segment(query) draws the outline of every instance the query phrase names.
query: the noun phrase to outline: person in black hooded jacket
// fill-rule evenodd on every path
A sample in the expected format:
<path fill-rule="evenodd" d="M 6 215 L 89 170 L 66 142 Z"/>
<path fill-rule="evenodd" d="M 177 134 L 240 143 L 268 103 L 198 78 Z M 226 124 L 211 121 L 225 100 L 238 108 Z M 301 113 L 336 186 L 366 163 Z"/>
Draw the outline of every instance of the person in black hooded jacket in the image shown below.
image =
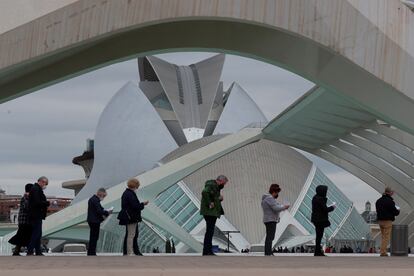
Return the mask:
<path fill-rule="evenodd" d="M 321 247 L 321 243 L 324 231 L 325 228 L 330 226 L 329 217 L 328 219 L 328 214 L 335 209 L 335 205 L 328 207 L 327 204 L 327 195 L 328 187 L 324 185 L 320 185 L 316 187 L 316 193 L 312 200 L 312 210 L 311 221 L 314 225 L 316 234 L 315 245 L 315 251 L 314 256 L 325 256 L 323 252 Z"/>

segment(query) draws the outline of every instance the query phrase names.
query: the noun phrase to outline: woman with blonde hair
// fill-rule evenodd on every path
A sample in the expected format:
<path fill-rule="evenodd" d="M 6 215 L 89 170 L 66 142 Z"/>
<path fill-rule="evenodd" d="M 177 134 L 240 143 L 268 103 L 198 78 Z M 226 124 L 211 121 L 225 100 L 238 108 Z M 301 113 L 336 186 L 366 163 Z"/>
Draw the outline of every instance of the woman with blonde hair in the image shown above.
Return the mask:
<path fill-rule="evenodd" d="M 127 188 L 124 192 L 121 199 L 121 210 L 118 216 L 119 224 L 126 226 L 126 232 L 124 242 L 124 255 L 142 255 L 139 250 L 137 242 L 138 236 L 138 223 L 142 221 L 141 212 L 144 208 L 149 202 L 148 201 L 140 202 L 137 196 L 136 191 L 140 185 L 139 181 L 134 178 L 127 180 Z"/>

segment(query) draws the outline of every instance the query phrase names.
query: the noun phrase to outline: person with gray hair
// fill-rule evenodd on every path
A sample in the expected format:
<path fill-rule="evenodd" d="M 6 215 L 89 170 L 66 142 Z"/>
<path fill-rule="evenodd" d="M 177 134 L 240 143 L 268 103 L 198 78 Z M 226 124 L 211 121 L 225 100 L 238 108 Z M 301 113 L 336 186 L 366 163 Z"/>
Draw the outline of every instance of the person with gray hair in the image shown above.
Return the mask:
<path fill-rule="evenodd" d="M 107 194 L 105 188 L 99 188 L 96 194 L 91 197 L 88 201 L 88 206 L 87 221 L 90 228 L 89 244 L 88 249 L 87 256 L 96 256 L 96 250 L 97 242 L 99 238 L 100 225 L 104 220 L 107 217 L 113 212 L 111 211 L 105 210 L 102 206 L 100 202 L 105 198 Z"/>
<path fill-rule="evenodd" d="M 204 218 L 206 222 L 206 231 L 204 239 L 203 248 L 203 255 L 215 255 L 212 250 L 212 242 L 216 221 L 221 215 L 225 215 L 221 204 L 223 197 L 220 192 L 224 187 L 228 181 L 227 177 L 223 175 L 219 175 L 215 180 L 210 180 L 206 181 L 205 186 L 202 192 L 202 196 L 200 209 L 200 213 Z"/>
<path fill-rule="evenodd" d="M 37 183 L 35 183 L 30 191 L 29 196 L 29 218 L 32 225 L 32 233 L 30 242 L 27 248 L 27 256 L 33 255 L 35 250 L 37 256 L 43 256 L 41 249 L 42 226 L 42 222 L 46 217 L 48 208 L 50 204 L 45 195 L 43 190 L 45 190 L 48 184 L 48 178 L 44 176 L 38 178 Z"/>

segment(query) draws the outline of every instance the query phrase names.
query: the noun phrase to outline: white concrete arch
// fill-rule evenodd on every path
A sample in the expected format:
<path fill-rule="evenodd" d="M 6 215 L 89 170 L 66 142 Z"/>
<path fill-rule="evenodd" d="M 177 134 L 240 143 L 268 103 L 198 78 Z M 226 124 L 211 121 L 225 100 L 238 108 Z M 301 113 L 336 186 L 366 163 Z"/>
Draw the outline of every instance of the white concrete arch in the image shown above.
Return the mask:
<path fill-rule="evenodd" d="M 344 137 L 341 139 L 366 150 L 384 160 L 400 170 L 412 178 L 414 178 L 414 167 L 407 162 L 403 160 L 395 155 L 389 150 L 382 147 L 375 143 L 370 142 L 357 136 L 351 134 Z"/>
<path fill-rule="evenodd" d="M 296 73 L 340 95 L 359 105 L 382 120 L 414 134 L 414 103 L 411 89 L 414 85 L 414 79 L 409 76 L 414 68 L 414 47 L 412 42 L 414 16 L 410 10 L 398 0 L 380 0 L 367 2 L 363 0 L 266 0 L 233 1 L 229 0 L 189 0 L 185 1 L 137 0 L 124 1 L 112 0 L 80 0 L 8 32 L 0 35 L 0 102 L 26 94 L 48 85 L 100 67 L 132 57 L 174 50 L 214 50 L 248 56 L 280 66 Z M 397 26 L 398 30 L 383 27 L 389 25 Z M 399 109 L 388 105 L 391 101 Z"/>
<path fill-rule="evenodd" d="M 339 95 L 328 93 L 322 88 L 314 88 L 289 107 L 269 124 L 263 131 L 266 139 L 284 143 L 314 154 L 331 162 L 348 171 L 381 193 L 386 186 L 391 186 L 396 192 L 397 203 L 402 207 L 401 217 L 397 217 L 397 222 L 403 221 L 410 225 L 410 235 L 414 233 L 414 229 L 408 215 L 414 211 L 414 183 L 413 179 L 414 171 L 413 161 L 414 157 L 412 147 L 414 143 L 414 136 L 395 127 L 384 124 L 373 114 Z M 342 106 L 346 108 L 336 108 Z M 335 137 L 331 136 L 336 133 Z"/>
<path fill-rule="evenodd" d="M 372 126 L 369 128 L 381 134 L 394 140 L 402 145 L 406 146 L 412 150 L 414 149 L 414 136 L 408 133 L 407 133 L 395 128 L 392 128 L 390 125 L 380 124 L 377 123 Z"/>
<path fill-rule="evenodd" d="M 380 120 L 414 135 L 414 79 L 411 75 L 414 69 L 414 15 L 400 0 L 379 0 L 375 1 L 357 0 L 247 0 L 243 1 L 221 0 L 133 0 L 129 1 L 107 0 L 79 0 L 74 3 L 6 33 L 0 34 L 0 102 L 7 101 L 52 84 L 106 65 L 133 57 L 169 51 L 210 50 L 247 56 L 282 67 L 298 74 L 318 84 L 324 91 L 305 96 L 299 104 L 300 108 L 293 107 L 271 122 L 263 131 L 267 138 L 311 151 L 321 149 L 340 151 L 339 156 L 346 156 L 348 161 L 394 187 L 407 202 L 413 202 L 413 195 L 399 183 L 373 165 L 330 145 L 372 119 Z M 325 123 L 327 129 L 342 129 L 343 134 L 336 137 L 323 137 L 322 133 L 307 133 L 296 127 L 279 127 L 298 114 L 303 118 L 308 117 Z M 355 133 L 391 151 L 413 164 L 414 156 L 408 148 L 404 149 L 399 142 L 385 136 L 363 130 Z M 330 109 L 326 112 L 318 101 L 320 95 L 325 97 L 327 106 L 334 104 L 342 108 Z M 152 175 L 163 188 L 167 181 Z M 351 113 L 352 109 L 363 110 L 362 114 Z M 76 220 L 68 212 L 63 212 L 59 217 L 66 215 Z M 81 207 L 74 207 L 68 210 L 81 211 Z M 115 196 L 120 196 L 119 191 L 115 189 Z M 60 227 L 68 224 L 61 221 Z"/>
<path fill-rule="evenodd" d="M 363 148 L 352 145 L 339 141 L 332 144 L 334 146 L 353 155 L 377 168 L 383 173 L 391 178 L 400 185 L 403 186 L 406 191 L 413 194 L 414 192 L 414 183 L 410 178 L 376 156 Z"/>
<path fill-rule="evenodd" d="M 352 162 L 348 161 L 348 159 L 342 158 L 335 154 L 321 149 L 314 152 L 313 154 L 322 158 L 343 169 L 347 171 L 360 179 L 379 192 L 383 191 L 388 184 L 380 181 L 363 168 L 357 166 Z M 412 212 L 412 207 L 408 204 L 406 200 L 402 198 L 398 193 L 393 196 L 400 205 L 402 212 L 407 214 Z M 396 218 L 401 220 L 403 218 Z"/>
<path fill-rule="evenodd" d="M 414 155 L 407 147 L 403 147 L 401 144 L 396 141 L 385 136 L 379 135 L 370 131 L 366 130 L 355 130 L 354 133 L 383 147 L 393 152 L 397 155 L 404 159 L 412 164 L 414 163 Z"/>
<path fill-rule="evenodd" d="M 414 195 L 391 177 L 385 173 L 380 169 L 365 161 L 360 159 L 357 154 L 353 153 L 349 153 L 341 148 L 332 146 L 328 146 L 321 149 L 339 157 L 351 163 L 370 174 L 381 182 L 387 184 L 384 186 L 389 186 L 393 188 L 401 197 L 407 204 L 412 205 L 414 204 Z M 379 192 L 383 192 L 383 190 L 379 190 Z"/>
<path fill-rule="evenodd" d="M 349 172 L 363 181 L 369 185 L 373 188 L 378 191 L 384 190 L 385 184 L 364 170 L 350 162 L 344 159 L 343 159 L 332 153 L 321 149 L 312 153 Z"/>

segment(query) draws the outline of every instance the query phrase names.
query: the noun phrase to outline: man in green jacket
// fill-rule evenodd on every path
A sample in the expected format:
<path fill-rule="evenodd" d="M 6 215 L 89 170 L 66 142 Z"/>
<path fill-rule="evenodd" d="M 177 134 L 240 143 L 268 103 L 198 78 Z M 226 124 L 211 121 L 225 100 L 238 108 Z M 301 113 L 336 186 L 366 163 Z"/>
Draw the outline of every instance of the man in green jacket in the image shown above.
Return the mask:
<path fill-rule="evenodd" d="M 220 194 L 220 190 L 224 188 L 224 185 L 228 182 L 228 178 L 224 175 L 220 175 L 214 180 L 210 180 L 206 181 L 205 186 L 202 192 L 202 196 L 200 209 L 200 213 L 204 218 L 206 222 L 206 231 L 204 239 L 203 255 L 214 255 L 212 248 L 212 242 L 216 221 L 221 215 L 225 215 L 221 203 L 224 197 Z"/>

